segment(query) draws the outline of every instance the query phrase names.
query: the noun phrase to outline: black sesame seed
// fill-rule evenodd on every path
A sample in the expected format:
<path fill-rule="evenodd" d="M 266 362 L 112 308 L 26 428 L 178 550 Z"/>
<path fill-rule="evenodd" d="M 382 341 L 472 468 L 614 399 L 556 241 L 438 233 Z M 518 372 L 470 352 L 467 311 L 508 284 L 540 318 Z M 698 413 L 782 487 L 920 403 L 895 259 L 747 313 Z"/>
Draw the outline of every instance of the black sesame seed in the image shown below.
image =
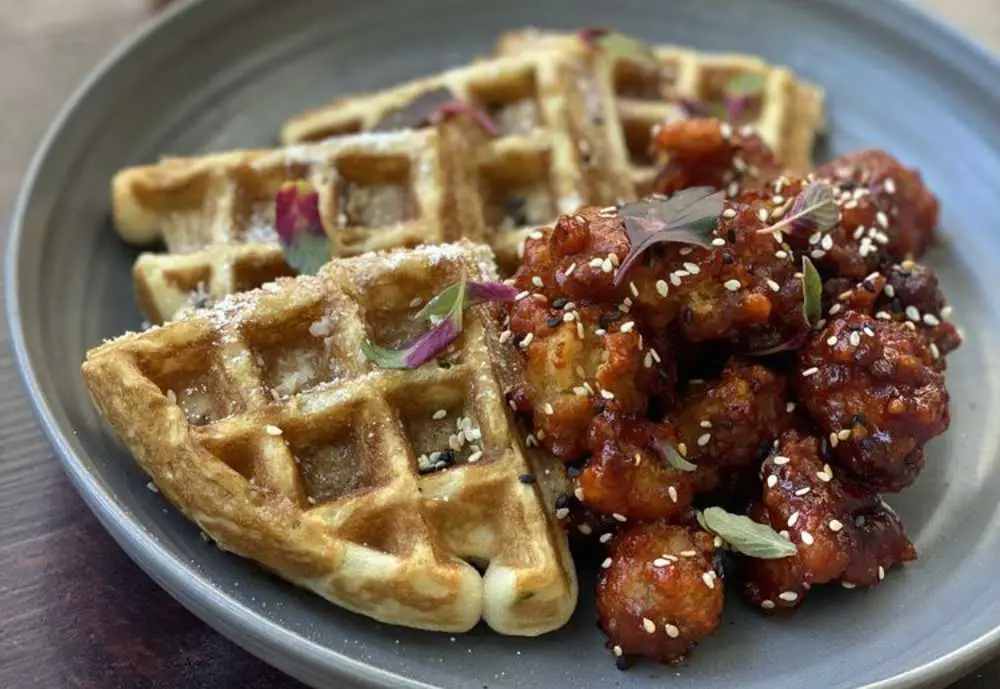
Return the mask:
<path fill-rule="evenodd" d="M 560 297 L 555 299 L 551 302 L 552 308 L 557 309 L 562 309 L 568 302 L 567 298 Z"/>
<path fill-rule="evenodd" d="M 603 402 L 599 402 L 594 406 L 595 412 L 596 414 L 600 414 L 604 413 L 606 406 Z"/>
<path fill-rule="evenodd" d="M 620 656 L 615 659 L 616 668 L 621 671 L 626 671 L 630 669 L 633 663 L 629 659 L 624 656 Z"/>
<path fill-rule="evenodd" d="M 866 424 L 866 418 L 864 414 L 858 414 L 854 415 L 851 420 L 852 425 L 856 425 L 865 426 Z"/>
<path fill-rule="evenodd" d="M 453 466 L 455 463 L 455 452 L 450 449 L 441 452 L 436 463 L 438 465 L 443 465 L 444 467 Z"/>
<path fill-rule="evenodd" d="M 844 191 L 853 191 L 857 186 L 856 182 L 852 180 L 844 180 L 838 183 L 839 188 Z"/>
<path fill-rule="evenodd" d="M 729 243 L 735 243 L 737 238 L 736 233 L 734 229 L 729 229 L 727 232 L 727 239 Z"/>
<path fill-rule="evenodd" d="M 729 265 L 734 264 L 736 260 L 734 255 L 728 251 L 722 254 L 722 260 L 724 264 Z"/>
<path fill-rule="evenodd" d="M 572 497 L 570 494 L 561 494 L 556 497 L 555 504 L 556 509 L 568 508 Z"/>
<path fill-rule="evenodd" d="M 441 369 L 449 369 L 452 367 L 452 363 L 448 361 L 444 360 L 438 360 L 438 364 Z"/>
<path fill-rule="evenodd" d="M 536 482 L 534 475 L 528 473 L 519 475 L 518 479 L 521 483 L 530 485 Z"/>
<path fill-rule="evenodd" d="M 577 478 L 582 471 L 582 467 L 579 465 L 569 465 L 566 469 L 566 473 L 569 478 L 573 479 Z"/>
<path fill-rule="evenodd" d="M 549 318 L 546 322 L 546 325 L 550 328 L 555 328 L 562 323 L 562 317 L 557 315 Z"/>
<path fill-rule="evenodd" d="M 861 284 L 864 289 L 869 292 L 875 294 L 876 290 L 873 284 L 868 280 L 864 280 Z"/>
<path fill-rule="evenodd" d="M 529 224 L 525 208 L 526 204 L 526 198 L 517 196 L 512 196 L 505 199 L 506 214 L 511 220 L 513 224 L 520 227 Z"/>
<path fill-rule="evenodd" d="M 602 328 L 606 329 L 614 322 L 620 319 L 622 315 L 620 311 L 616 309 L 616 310 L 601 314 L 599 318 L 599 323 Z"/>
<path fill-rule="evenodd" d="M 683 321 L 687 324 L 691 324 L 694 319 L 694 314 L 692 308 L 684 308 L 682 315 Z"/>

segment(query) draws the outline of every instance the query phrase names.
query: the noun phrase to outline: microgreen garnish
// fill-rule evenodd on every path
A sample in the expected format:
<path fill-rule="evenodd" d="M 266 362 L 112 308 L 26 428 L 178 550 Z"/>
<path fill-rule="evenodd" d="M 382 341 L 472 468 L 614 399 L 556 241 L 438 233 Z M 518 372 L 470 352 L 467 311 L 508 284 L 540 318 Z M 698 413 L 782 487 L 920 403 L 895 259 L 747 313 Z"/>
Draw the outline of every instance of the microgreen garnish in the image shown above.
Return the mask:
<path fill-rule="evenodd" d="M 457 99 L 449 88 L 442 86 L 422 93 L 401 107 L 382 116 L 372 129 L 376 131 L 391 131 L 405 129 L 419 128 L 438 123 L 443 120 L 461 114 L 467 115 L 493 137 L 498 131 L 495 123 L 485 111 L 469 103 Z"/>
<path fill-rule="evenodd" d="M 796 197 L 788 211 L 780 221 L 756 231 L 761 234 L 777 232 L 788 226 L 796 230 L 814 232 L 826 232 L 835 226 L 839 218 L 839 213 L 836 206 L 836 197 L 834 188 L 830 183 L 822 180 L 817 180 L 807 185 Z"/>
<path fill-rule="evenodd" d="M 822 315 L 822 280 L 814 265 L 808 257 L 803 256 L 802 263 L 803 303 L 803 313 L 806 321 L 810 327 L 815 327 Z"/>
<path fill-rule="evenodd" d="M 797 547 L 768 525 L 759 523 L 746 516 L 733 514 L 719 507 L 710 507 L 697 514 L 698 522 L 705 530 L 722 538 L 732 549 L 749 557 L 761 559 L 779 559 L 797 554 Z"/>
<path fill-rule="evenodd" d="M 498 282 L 482 282 L 462 280 L 448 286 L 426 304 L 413 318 L 418 321 L 431 321 L 432 328 L 402 349 L 389 349 L 375 344 L 366 339 L 362 342 L 361 349 L 365 359 L 383 368 L 409 369 L 417 367 L 434 358 L 462 333 L 464 308 L 473 304 L 491 301 L 513 301 L 518 291 L 507 284 Z"/>
<path fill-rule="evenodd" d="M 287 264 L 301 274 L 315 274 L 331 257 L 331 245 L 322 225 L 318 204 L 318 195 L 314 187 L 305 180 L 285 182 L 275 196 L 275 227 Z"/>
<path fill-rule="evenodd" d="M 731 122 L 739 122 L 746 111 L 750 106 L 754 99 L 759 98 L 765 85 L 764 75 L 751 73 L 744 73 L 734 77 L 727 82 L 723 90 L 723 98 L 728 118 Z"/>
<path fill-rule="evenodd" d="M 687 472 L 695 471 L 698 467 L 684 458 L 674 446 L 666 441 L 656 440 L 654 443 L 658 452 L 667 462 L 672 467 L 679 470 Z"/>
<path fill-rule="evenodd" d="M 678 192 L 668 198 L 652 198 L 623 205 L 618 212 L 624 220 L 626 233 L 630 242 L 629 252 L 621 263 L 614 279 L 615 285 L 620 283 L 631 264 L 652 246 L 662 243 L 682 243 L 710 247 L 717 221 L 724 208 L 724 192 L 707 187 L 692 187 Z"/>
<path fill-rule="evenodd" d="M 650 70 L 659 70 L 659 64 L 653 48 L 641 40 L 601 27 L 590 27 L 581 30 L 578 35 L 585 44 L 592 48 L 596 48 L 612 59 L 624 59 Z"/>

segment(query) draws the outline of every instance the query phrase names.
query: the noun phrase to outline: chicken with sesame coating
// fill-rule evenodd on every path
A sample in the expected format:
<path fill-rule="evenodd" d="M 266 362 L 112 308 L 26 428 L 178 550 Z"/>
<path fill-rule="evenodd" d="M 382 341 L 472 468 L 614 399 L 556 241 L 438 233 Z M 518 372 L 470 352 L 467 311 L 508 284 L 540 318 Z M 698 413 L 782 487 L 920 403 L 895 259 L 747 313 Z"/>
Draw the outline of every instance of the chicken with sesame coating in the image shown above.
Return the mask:
<path fill-rule="evenodd" d="M 752 128 L 745 126 L 736 128 L 719 120 L 706 118 L 667 122 L 654 128 L 650 151 L 660 166 L 654 185 L 654 192 L 670 195 L 682 189 L 704 186 L 725 190 L 730 198 L 735 198 L 741 191 L 759 189 L 765 181 L 776 177 L 782 172 L 772 150 Z"/>
<path fill-rule="evenodd" d="M 828 435 L 835 462 L 874 490 L 881 492 L 895 492 L 911 484 L 924 465 L 924 443 L 947 430 L 949 423 L 948 395 L 943 376 L 926 339 L 905 323 L 881 320 L 851 311 L 838 317 L 816 334 L 799 354 L 795 383 L 799 397 L 817 426 Z"/>
<path fill-rule="evenodd" d="M 762 493 L 759 501 L 752 503 L 748 511 L 753 520 L 767 524 L 796 545 L 797 553 L 788 557 L 773 559 L 740 558 L 744 594 L 753 605 L 766 612 L 788 610 L 800 606 L 810 587 L 837 581 L 845 588 L 870 587 L 879 583 L 893 565 L 916 559 L 916 553 L 896 515 L 875 492 L 836 470 L 821 454 L 821 443 L 814 437 L 790 430 L 784 434 L 761 468 Z"/>
<path fill-rule="evenodd" d="M 869 199 L 885 214 L 884 218 L 878 217 L 875 224 L 887 237 L 885 244 L 888 255 L 897 261 L 919 258 L 933 241 L 939 213 L 938 201 L 925 185 L 919 173 L 903 165 L 886 151 L 871 149 L 856 152 L 833 160 L 817 169 L 817 175 L 832 180 L 840 190 Z M 871 224 L 866 222 L 864 227 L 871 228 Z"/>
<path fill-rule="evenodd" d="M 704 531 L 656 522 L 629 527 L 613 539 L 608 557 L 602 564 L 597 587 L 598 624 L 607 636 L 607 646 L 618 659 L 619 667 L 626 668 L 632 659 L 643 657 L 672 664 L 683 659 L 692 647 L 718 628 L 724 599 L 723 574 L 713 537 Z"/>

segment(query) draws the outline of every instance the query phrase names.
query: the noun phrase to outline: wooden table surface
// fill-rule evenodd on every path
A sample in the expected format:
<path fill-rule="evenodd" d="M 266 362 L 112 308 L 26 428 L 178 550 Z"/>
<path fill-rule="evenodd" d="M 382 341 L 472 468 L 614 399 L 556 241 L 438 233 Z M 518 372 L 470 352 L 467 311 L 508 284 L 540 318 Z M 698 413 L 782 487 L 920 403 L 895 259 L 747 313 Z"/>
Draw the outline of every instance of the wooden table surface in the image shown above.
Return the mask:
<path fill-rule="evenodd" d="M 0 432 L 0 687 L 7 689 L 42 687 L 46 689 L 191 689 L 197 687 L 225 687 L 290 689 L 302 686 L 255 659 L 198 621 L 141 572 L 106 534 L 65 479 L 22 394 L 9 350 L 7 325 L 0 318 L 0 416 L 6 420 Z M 42 132 L 70 91 L 97 60 L 147 16 L 149 4 L 141 0 L 0 0 L 0 152 L 0 239 L 7 237 L 6 221 L 25 166 Z M 1000 0 L 920 0 L 925 5 L 994 49 L 1000 50 Z M 1000 686 L 1000 658 L 956 684 L 951 689 L 987 689 Z"/>

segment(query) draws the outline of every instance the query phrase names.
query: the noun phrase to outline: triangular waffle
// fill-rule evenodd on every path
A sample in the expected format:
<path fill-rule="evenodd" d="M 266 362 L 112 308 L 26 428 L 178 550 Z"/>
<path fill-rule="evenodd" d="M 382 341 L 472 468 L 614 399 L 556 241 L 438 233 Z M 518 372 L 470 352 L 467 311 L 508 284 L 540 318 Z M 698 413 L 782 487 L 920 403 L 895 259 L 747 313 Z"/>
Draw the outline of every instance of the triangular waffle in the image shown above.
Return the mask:
<path fill-rule="evenodd" d="M 458 279 L 496 279 L 491 250 L 467 242 L 334 260 L 317 275 L 283 279 L 229 298 L 168 325 L 120 337 L 89 351 L 82 374 L 100 411 L 163 493 L 221 547 L 247 557 L 346 608 L 392 624 L 456 632 L 469 629 L 481 618 L 501 634 L 534 635 L 562 626 L 575 608 L 577 585 L 564 534 L 544 509 L 533 474 L 512 423 L 501 381 L 516 354 L 499 339 L 496 309 L 486 304 L 467 309 L 462 336 L 436 361 L 413 370 L 385 370 L 363 360 L 360 347 L 366 337 L 383 346 L 395 346 L 413 336 L 413 313 L 444 286 Z"/>

